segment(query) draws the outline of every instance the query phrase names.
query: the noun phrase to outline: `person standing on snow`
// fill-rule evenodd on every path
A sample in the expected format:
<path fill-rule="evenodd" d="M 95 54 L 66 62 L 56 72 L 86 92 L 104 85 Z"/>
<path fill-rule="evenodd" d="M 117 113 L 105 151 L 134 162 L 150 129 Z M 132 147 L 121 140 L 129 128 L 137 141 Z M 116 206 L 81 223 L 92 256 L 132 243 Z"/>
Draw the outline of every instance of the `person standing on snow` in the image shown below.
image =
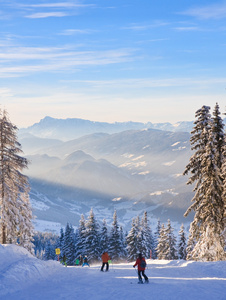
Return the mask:
<path fill-rule="evenodd" d="M 83 260 L 83 264 L 82 267 L 84 267 L 86 265 L 90 267 L 90 265 L 89 265 L 87 256 L 85 256 Z"/>
<path fill-rule="evenodd" d="M 135 264 L 133 265 L 134 269 L 138 264 L 138 276 L 139 282 L 137 283 L 143 283 L 142 278 L 142 277 L 143 276 L 145 280 L 145 283 L 148 283 L 149 282 L 148 277 L 145 275 L 144 270 L 145 272 L 146 263 L 145 258 L 141 256 L 143 255 L 140 253 L 137 259 Z M 143 275 L 141 277 L 141 273 Z"/>
<path fill-rule="evenodd" d="M 109 263 L 107 262 L 111 259 L 110 258 L 107 252 L 103 252 L 102 257 L 101 255 L 102 260 L 102 264 L 101 271 L 103 271 L 105 264 L 106 266 L 106 271 L 108 271 L 109 267 Z"/>

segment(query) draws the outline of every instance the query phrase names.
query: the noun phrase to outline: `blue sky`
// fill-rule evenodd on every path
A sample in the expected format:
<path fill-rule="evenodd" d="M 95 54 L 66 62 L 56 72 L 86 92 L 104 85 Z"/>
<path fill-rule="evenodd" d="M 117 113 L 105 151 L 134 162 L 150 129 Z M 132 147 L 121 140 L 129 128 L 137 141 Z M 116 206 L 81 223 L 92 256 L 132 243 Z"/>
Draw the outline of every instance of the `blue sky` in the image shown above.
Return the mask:
<path fill-rule="evenodd" d="M 79 118 L 111 122 L 119 121 L 164 122 L 175 122 L 185 120 L 193 120 L 195 111 L 204 105 L 214 106 L 217 101 L 223 113 L 226 109 L 226 1 L 191 1 L 122 0 L 82 0 L 74 1 L 30 0 L 0 1 L 0 105 L 8 110 L 11 121 L 20 127 L 29 126 L 46 116 L 61 118 Z"/>

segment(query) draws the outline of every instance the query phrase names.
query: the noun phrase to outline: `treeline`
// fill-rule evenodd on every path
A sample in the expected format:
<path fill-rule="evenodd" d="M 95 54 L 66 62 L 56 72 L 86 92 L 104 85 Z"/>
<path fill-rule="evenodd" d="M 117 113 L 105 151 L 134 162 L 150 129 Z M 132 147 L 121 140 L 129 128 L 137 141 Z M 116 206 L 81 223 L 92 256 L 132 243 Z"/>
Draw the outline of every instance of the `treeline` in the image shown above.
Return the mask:
<path fill-rule="evenodd" d="M 65 256 L 67 265 L 75 265 L 75 259 L 82 255 L 83 258 L 86 254 L 90 263 L 94 263 L 101 260 L 101 254 L 107 250 L 113 262 L 134 261 L 140 252 L 147 258 L 160 259 L 186 259 L 186 239 L 183 224 L 181 227 L 178 238 L 174 235 L 174 230 L 169 219 L 167 225 L 162 224 L 158 221 L 155 232 L 153 234 L 147 215 L 145 211 L 142 219 L 138 216 L 132 220 L 131 230 L 127 233 L 123 229 L 118 223 L 117 212 L 115 211 L 113 217 L 113 222 L 110 228 L 108 228 L 105 218 L 101 225 L 96 221 L 92 208 L 87 221 L 82 214 L 77 231 L 69 224 L 67 224 L 64 231 L 62 227 L 59 236 L 48 233 L 39 233 L 34 236 L 35 255 L 42 259 L 47 260 L 51 259 L 56 261 L 57 257 L 55 251 L 56 247 L 61 249 L 60 260 Z"/>

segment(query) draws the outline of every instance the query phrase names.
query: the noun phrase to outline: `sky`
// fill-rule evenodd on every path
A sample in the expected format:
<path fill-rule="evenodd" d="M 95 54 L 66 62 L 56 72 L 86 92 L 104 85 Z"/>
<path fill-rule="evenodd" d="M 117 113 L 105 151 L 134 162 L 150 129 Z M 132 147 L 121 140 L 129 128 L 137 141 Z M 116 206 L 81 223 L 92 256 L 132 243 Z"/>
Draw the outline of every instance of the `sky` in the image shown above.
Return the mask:
<path fill-rule="evenodd" d="M 2 109 L 6 109 L 12 122 L 20 128 L 30 126 L 46 116 L 57 118 L 80 118 L 94 121 L 115 122 L 133 121 L 146 122 L 167 122 L 190 121 L 194 119 L 195 111 L 203 105 L 208 105 L 213 109 L 217 101 L 222 113 L 226 110 L 226 76 L 225 72 L 226 60 L 226 1 L 192 0 L 169 1 L 143 0 L 54 0 L 0 0 L 0 104 Z"/>

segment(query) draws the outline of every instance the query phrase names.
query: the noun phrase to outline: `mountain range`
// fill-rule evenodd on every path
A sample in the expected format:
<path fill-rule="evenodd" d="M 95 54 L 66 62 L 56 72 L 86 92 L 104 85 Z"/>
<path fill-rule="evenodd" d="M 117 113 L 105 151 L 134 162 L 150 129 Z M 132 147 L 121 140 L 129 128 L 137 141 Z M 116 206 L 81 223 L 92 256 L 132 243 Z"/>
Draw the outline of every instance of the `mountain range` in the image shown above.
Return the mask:
<path fill-rule="evenodd" d="M 149 122 L 145 123 L 137 122 L 118 122 L 112 123 L 102 122 L 98 122 L 76 118 L 58 119 L 47 116 L 38 122 L 27 128 L 20 128 L 20 134 L 29 133 L 33 135 L 41 138 L 45 138 L 58 139 L 65 141 L 77 138 L 86 135 L 100 132 L 101 133 L 107 133 L 111 134 L 129 130 L 156 129 L 167 131 L 178 132 L 184 131 L 185 132 L 190 132 L 193 126 L 193 121 L 184 122 L 184 121 L 172 124 L 168 122 L 164 123 L 153 123 Z"/>
<path fill-rule="evenodd" d="M 29 177 L 31 186 L 30 198 L 36 219 L 34 223 L 37 230 L 59 232 L 61 226 L 65 226 L 67 222 L 77 227 L 82 213 L 87 218 L 92 207 L 96 217 L 101 222 L 105 218 L 108 225 L 111 225 L 113 213 L 116 208 L 120 224 L 129 230 L 132 218 L 138 215 L 142 216 L 145 209 L 148 213 L 150 222 L 154 230 L 158 219 L 162 222 L 166 222 L 168 218 L 178 230 L 183 221 L 187 230 L 193 214 L 184 219 L 183 214 L 190 205 L 193 196 L 192 187 L 186 185 L 187 177 L 182 175 L 191 155 L 190 144 L 190 133 L 185 131 L 177 131 L 180 124 L 176 127 L 172 125 L 174 131 L 149 128 L 144 124 L 131 122 L 108 124 L 75 119 L 60 120 L 47 117 L 30 127 L 19 130 L 18 136 L 25 156 L 30 162 L 29 167 L 26 173 Z M 182 121 L 180 125 L 188 128 L 192 124 Z M 143 128 L 134 128 L 139 125 Z"/>

